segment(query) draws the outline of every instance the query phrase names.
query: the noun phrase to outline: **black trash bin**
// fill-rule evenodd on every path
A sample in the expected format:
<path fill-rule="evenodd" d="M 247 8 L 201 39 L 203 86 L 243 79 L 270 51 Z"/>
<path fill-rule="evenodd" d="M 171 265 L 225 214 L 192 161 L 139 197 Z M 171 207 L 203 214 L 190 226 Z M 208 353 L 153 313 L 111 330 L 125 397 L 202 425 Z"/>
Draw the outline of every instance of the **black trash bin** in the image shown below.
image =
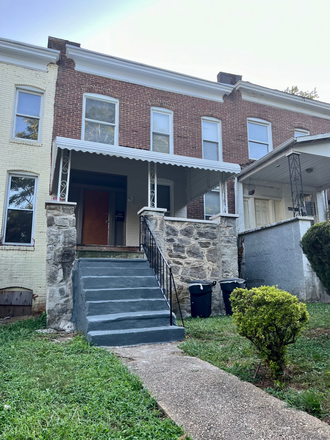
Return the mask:
<path fill-rule="evenodd" d="M 201 317 L 206 318 L 210 316 L 211 312 L 212 288 L 216 283 L 216 281 L 194 280 L 189 283 L 189 287 L 191 304 L 191 317 Z"/>
<path fill-rule="evenodd" d="M 237 288 L 245 288 L 245 280 L 240 278 L 232 278 L 230 279 L 224 279 L 219 282 L 222 290 L 226 313 L 228 315 L 232 315 L 232 310 L 230 300 L 230 295 L 236 287 Z"/>

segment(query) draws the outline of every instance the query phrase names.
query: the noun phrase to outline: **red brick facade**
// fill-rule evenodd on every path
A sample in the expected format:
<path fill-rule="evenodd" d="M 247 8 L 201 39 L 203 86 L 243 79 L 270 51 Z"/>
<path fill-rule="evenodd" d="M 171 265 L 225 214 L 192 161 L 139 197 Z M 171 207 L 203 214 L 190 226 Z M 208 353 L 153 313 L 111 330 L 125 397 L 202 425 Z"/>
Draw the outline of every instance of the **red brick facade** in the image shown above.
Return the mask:
<path fill-rule="evenodd" d="M 150 107 L 160 107 L 173 111 L 173 141 L 175 154 L 202 158 L 202 148 L 201 117 L 208 117 L 216 118 L 221 121 L 222 137 L 223 161 L 245 165 L 249 163 L 247 129 L 247 118 L 258 118 L 271 123 L 273 148 L 277 147 L 294 135 L 294 128 L 309 130 L 311 135 L 321 133 L 330 132 L 330 124 L 329 120 L 242 100 L 240 92 L 234 90 L 229 96 L 225 96 L 223 103 L 198 98 L 151 88 L 80 72 L 74 70 L 74 63 L 66 58 L 63 40 L 50 39 L 49 47 L 62 50 L 56 92 L 53 137 L 60 136 L 77 139 L 81 139 L 83 97 L 84 93 L 94 93 L 111 97 L 119 100 L 119 145 L 150 150 Z M 188 209 L 188 217 L 193 218 L 204 218 L 203 199 L 193 202 Z M 231 189 L 229 193 L 229 211 L 234 213 L 234 193 Z"/>

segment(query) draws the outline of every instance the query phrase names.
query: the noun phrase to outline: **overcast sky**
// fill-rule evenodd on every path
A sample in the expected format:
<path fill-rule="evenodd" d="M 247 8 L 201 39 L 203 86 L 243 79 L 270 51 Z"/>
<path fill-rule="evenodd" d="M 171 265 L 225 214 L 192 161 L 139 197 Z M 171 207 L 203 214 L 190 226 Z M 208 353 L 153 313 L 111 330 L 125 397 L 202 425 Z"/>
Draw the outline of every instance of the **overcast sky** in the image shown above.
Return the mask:
<path fill-rule="evenodd" d="M 84 48 L 214 81 L 219 71 L 242 74 L 243 80 L 283 91 L 288 86 L 296 85 L 303 90 L 311 90 L 316 87 L 321 101 L 330 102 L 330 24 L 330 0 L 324 0 L 123 0 L 96 0 L 90 1 L 58 0 L 52 3 L 41 0 L 0 0 L 0 37 L 46 47 L 49 35 L 81 43 Z"/>

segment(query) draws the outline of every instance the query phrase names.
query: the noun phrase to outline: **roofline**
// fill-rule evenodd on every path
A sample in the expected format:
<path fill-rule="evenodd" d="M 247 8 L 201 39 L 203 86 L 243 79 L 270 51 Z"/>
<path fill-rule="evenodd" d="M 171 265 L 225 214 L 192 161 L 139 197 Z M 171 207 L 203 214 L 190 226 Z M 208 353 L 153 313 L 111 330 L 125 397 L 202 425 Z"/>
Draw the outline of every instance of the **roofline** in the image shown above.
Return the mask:
<path fill-rule="evenodd" d="M 248 101 L 266 105 L 310 115 L 312 116 L 321 117 L 325 119 L 330 119 L 330 104 L 320 101 L 291 94 L 274 89 L 267 88 L 262 86 L 241 80 L 235 86 L 235 90 L 241 91 L 242 99 Z"/>
<path fill-rule="evenodd" d="M 330 133 L 325 133 L 323 134 L 314 135 L 310 136 L 306 136 L 295 138 L 291 138 L 289 139 L 260 159 L 252 163 L 239 173 L 237 177 L 239 180 L 247 174 L 248 174 L 252 171 L 286 150 L 292 147 L 296 144 L 301 143 L 299 144 L 317 141 L 325 139 L 330 139 Z"/>
<path fill-rule="evenodd" d="M 82 72 L 105 77 L 167 91 L 219 102 L 223 102 L 223 96 L 231 93 L 235 86 L 206 80 L 183 74 L 124 59 L 103 54 L 67 44 L 66 55 L 75 62 L 75 69 Z"/>
<path fill-rule="evenodd" d="M 11 64 L 35 70 L 47 71 L 47 65 L 50 63 L 56 63 L 59 59 L 60 51 L 19 42 L 12 40 L 0 38 L 0 62 Z"/>

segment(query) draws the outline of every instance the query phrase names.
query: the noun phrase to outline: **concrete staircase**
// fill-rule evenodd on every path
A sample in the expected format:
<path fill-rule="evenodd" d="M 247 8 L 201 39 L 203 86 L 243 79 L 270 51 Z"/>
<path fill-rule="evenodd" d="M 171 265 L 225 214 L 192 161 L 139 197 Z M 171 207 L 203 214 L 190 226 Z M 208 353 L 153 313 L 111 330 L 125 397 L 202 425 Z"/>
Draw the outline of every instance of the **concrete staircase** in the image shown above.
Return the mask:
<path fill-rule="evenodd" d="M 117 346 L 167 342 L 184 339 L 184 329 L 175 325 L 170 327 L 170 312 L 148 261 L 143 259 L 80 258 L 76 262 L 73 278 L 74 299 L 73 320 L 79 330 L 83 331 L 88 341 L 100 346 Z"/>

